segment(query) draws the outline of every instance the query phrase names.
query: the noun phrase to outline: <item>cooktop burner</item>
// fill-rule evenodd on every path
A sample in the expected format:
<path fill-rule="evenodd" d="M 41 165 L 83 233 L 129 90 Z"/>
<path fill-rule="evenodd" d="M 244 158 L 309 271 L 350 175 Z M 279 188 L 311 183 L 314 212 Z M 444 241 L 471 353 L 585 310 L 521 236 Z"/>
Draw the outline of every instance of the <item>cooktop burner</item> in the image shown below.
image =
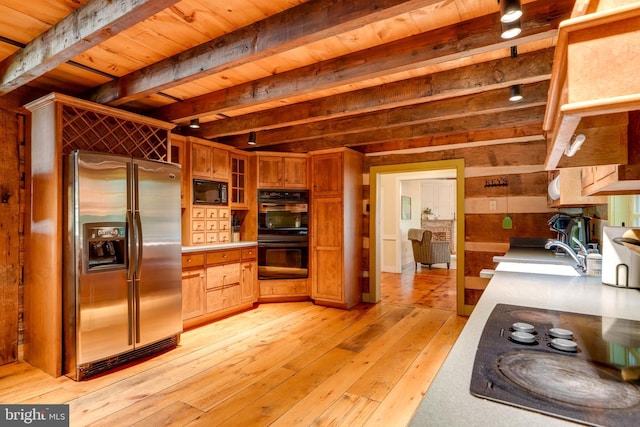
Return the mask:
<path fill-rule="evenodd" d="M 488 319 L 479 342 L 473 369 L 470 390 L 476 396 L 589 425 L 600 426 L 637 426 L 640 418 L 640 321 L 587 315 L 502 304 L 497 304 Z"/>

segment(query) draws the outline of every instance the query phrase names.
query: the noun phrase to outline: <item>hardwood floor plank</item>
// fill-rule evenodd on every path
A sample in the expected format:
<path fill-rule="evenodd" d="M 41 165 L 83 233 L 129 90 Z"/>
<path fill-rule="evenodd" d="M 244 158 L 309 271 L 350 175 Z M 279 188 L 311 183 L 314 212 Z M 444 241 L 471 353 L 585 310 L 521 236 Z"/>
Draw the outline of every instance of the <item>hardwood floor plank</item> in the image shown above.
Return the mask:
<path fill-rule="evenodd" d="M 403 377 L 397 382 L 395 386 L 364 425 L 373 427 L 382 426 L 405 425 L 409 422 L 437 372 L 467 320 L 452 313 L 443 326 L 436 335 L 427 345 Z"/>
<path fill-rule="evenodd" d="M 283 366 L 297 371 L 302 369 L 316 359 L 358 332 L 372 322 L 377 318 L 393 308 L 393 305 L 383 304 L 370 305 L 360 304 L 349 311 L 362 310 L 363 315 L 355 322 L 333 334 L 329 331 L 323 331 L 322 336 L 326 338 L 314 347 L 309 349 Z"/>
<path fill-rule="evenodd" d="M 295 372 L 285 368 L 277 368 L 267 375 L 254 382 L 237 393 L 232 398 L 225 400 L 213 409 L 207 412 L 212 416 L 223 420 L 230 418 L 235 414 L 241 411 L 286 381 L 293 376 Z M 190 426 L 199 425 L 209 425 L 207 419 L 201 420 L 197 419 Z"/>
<path fill-rule="evenodd" d="M 295 375 L 291 379 L 276 387 L 229 418 L 221 421 L 214 411 L 209 412 L 206 416 L 202 416 L 195 425 L 209 426 L 216 425 L 223 425 L 228 427 L 265 426 L 273 423 L 301 399 L 312 391 L 320 384 L 333 375 L 352 360 L 357 353 L 339 348 L 334 348 L 325 355 Z"/>
<path fill-rule="evenodd" d="M 363 347 L 357 346 L 353 351 L 358 353 L 350 363 L 330 377 L 323 383 L 319 385 L 298 402 L 278 420 L 278 426 L 289 426 L 310 425 L 324 413 L 326 409 L 335 403 L 354 382 L 368 374 L 377 361 L 385 355 L 388 350 L 394 348 L 399 339 L 403 336 L 417 324 L 422 316 L 415 309 L 390 311 L 388 316 L 384 316 L 372 323 L 356 336 L 356 341 L 364 343 L 360 338 L 374 330 L 374 335 Z M 341 344 L 338 348 L 344 348 Z"/>
<path fill-rule="evenodd" d="M 374 341 L 383 335 L 405 317 L 409 315 L 414 309 L 413 307 L 401 306 L 396 306 L 387 313 L 386 313 L 359 333 L 340 344 L 339 347 L 356 352 L 360 352 L 372 341 Z"/>
<path fill-rule="evenodd" d="M 450 312 L 431 309 L 419 309 L 418 312 L 420 316 L 419 321 L 408 331 L 373 365 L 368 374 L 355 383 L 348 389 L 349 393 L 357 395 L 381 402 L 410 367 L 423 349 L 435 336 L 450 316 Z"/>
<path fill-rule="evenodd" d="M 379 405 L 379 402 L 347 393 L 344 394 L 319 417 L 315 421 L 313 424 L 316 427 L 355 426 L 362 425 L 371 415 Z"/>
<path fill-rule="evenodd" d="M 140 421 L 130 425 L 133 427 L 166 426 L 182 426 L 201 415 L 203 412 L 195 408 L 182 402 L 174 402 Z"/>

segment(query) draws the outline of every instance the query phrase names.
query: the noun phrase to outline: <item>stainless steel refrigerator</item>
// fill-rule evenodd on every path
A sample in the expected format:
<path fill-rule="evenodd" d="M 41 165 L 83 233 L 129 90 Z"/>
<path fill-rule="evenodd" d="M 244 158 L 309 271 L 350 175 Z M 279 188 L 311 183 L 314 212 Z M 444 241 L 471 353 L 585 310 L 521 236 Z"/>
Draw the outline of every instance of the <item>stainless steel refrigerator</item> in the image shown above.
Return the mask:
<path fill-rule="evenodd" d="M 180 166 L 169 163 L 135 159 L 130 157 L 75 150 L 65 158 L 66 237 L 63 261 L 65 274 L 63 292 L 64 310 L 64 368 L 67 375 L 77 380 L 81 380 L 134 360 L 177 345 L 182 328 L 180 173 Z"/>

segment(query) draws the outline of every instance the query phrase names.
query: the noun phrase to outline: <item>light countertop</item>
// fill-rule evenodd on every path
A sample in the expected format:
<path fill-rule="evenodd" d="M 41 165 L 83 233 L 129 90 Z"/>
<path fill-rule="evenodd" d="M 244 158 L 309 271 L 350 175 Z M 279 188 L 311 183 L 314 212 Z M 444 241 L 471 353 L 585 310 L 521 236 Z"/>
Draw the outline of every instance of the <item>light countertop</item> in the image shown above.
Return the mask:
<path fill-rule="evenodd" d="M 239 242 L 232 242 L 216 244 L 202 245 L 186 246 L 182 246 L 182 253 L 189 253 L 206 251 L 215 250 L 230 249 L 247 247 L 252 246 L 257 246 L 257 241 L 241 241 Z"/>
<path fill-rule="evenodd" d="M 501 303 L 563 311 L 640 320 L 640 291 L 632 289 L 623 289 L 602 285 L 600 277 L 572 277 L 538 274 L 496 271 L 465 326 L 414 415 L 411 426 L 512 426 L 516 425 L 539 426 L 567 426 L 576 424 L 556 418 L 475 397 L 469 391 L 471 376 L 477 345 L 487 319 L 496 304 Z M 528 254 L 519 248 L 514 251 L 510 250 L 502 260 L 509 261 L 509 255 L 520 258 L 520 262 L 536 262 L 530 258 L 536 254 L 542 257 L 539 262 L 549 262 L 548 255 L 538 249 Z M 570 262 L 571 258 L 566 257 L 565 262 Z"/>

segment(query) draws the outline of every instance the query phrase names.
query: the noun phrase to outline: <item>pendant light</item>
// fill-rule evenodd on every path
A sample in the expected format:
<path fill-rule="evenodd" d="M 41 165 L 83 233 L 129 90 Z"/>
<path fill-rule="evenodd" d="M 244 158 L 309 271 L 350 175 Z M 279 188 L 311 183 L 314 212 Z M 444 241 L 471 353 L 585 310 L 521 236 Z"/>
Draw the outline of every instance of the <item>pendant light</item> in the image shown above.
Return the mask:
<path fill-rule="evenodd" d="M 523 14 L 520 0 L 497 0 L 500 5 L 500 21 L 504 23 L 508 23 L 513 22 L 519 19 Z"/>
<path fill-rule="evenodd" d="M 193 119 L 191 119 L 189 126 L 192 129 L 199 129 L 200 127 L 199 119 L 197 118 Z"/>
<path fill-rule="evenodd" d="M 517 102 L 523 99 L 522 90 L 522 86 L 521 84 L 517 84 L 511 86 L 509 101 L 513 102 Z"/>
<path fill-rule="evenodd" d="M 252 131 L 249 133 L 248 144 L 251 145 L 256 145 L 256 132 Z"/>
<path fill-rule="evenodd" d="M 509 39 L 513 38 L 517 36 L 521 33 L 521 25 L 519 19 L 511 22 L 501 24 L 502 28 L 501 39 Z"/>

